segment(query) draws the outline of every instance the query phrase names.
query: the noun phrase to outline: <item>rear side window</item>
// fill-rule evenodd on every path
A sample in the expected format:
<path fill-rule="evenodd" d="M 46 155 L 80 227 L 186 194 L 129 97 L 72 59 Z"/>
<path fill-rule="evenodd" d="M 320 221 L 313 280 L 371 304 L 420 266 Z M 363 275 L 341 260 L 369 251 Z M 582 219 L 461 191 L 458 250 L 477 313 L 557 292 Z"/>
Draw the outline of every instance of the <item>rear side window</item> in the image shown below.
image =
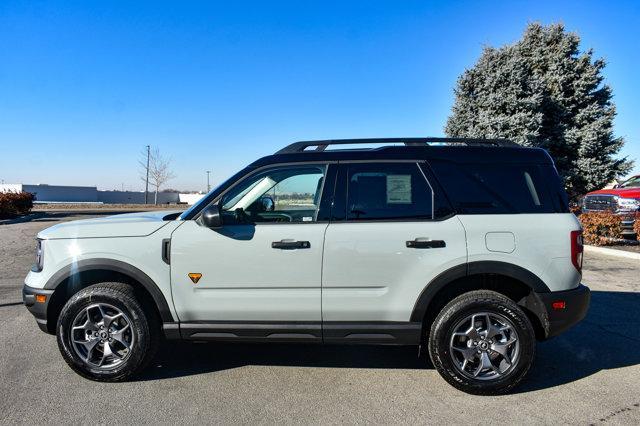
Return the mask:
<path fill-rule="evenodd" d="M 570 212 L 569 205 L 568 196 L 564 188 L 564 184 L 563 180 L 559 175 L 556 169 L 553 165 L 541 165 L 539 168 L 540 172 L 546 183 L 556 210 L 556 212 L 565 213 Z"/>
<path fill-rule="evenodd" d="M 416 163 L 364 163 L 362 164 L 349 164 L 347 171 L 347 219 L 356 221 L 362 220 L 433 219 L 433 193 L 427 181 Z"/>
<path fill-rule="evenodd" d="M 557 188 L 559 179 L 553 167 L 530 164 L 460 164 L 443 161 L 432 161 L 431 167 L 457 212 L 461 214 L 502 214 L 525 213 L 550 213 L 563 211 L 562 202 L 560 195 L 564 190 Z M 544 168 L 551 168 L 554 176 L 545 176 L 549 171 Z"/>

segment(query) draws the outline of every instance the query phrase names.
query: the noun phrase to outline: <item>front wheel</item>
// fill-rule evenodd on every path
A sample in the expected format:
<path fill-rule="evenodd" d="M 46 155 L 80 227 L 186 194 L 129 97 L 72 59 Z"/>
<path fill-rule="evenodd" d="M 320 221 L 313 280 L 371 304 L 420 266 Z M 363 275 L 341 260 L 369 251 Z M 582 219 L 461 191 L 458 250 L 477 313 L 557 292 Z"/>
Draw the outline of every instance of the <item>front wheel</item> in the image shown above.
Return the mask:
<path fill-rule="evenodd" d="M 158 345 L 159 334 L 154 316 L 146 313 L 136 298 L 131 286 L 121 283 L 102 283 L 87 287 L 72 296 L 62 309 L 57 325 L 57 339 L 60 350 L 65 360 L 74 371 L 87 378 L 99 381 L 122 381 L 142 370 L 152 360 Z"/>
<path fill-rule="evenodd" d="M 445 306 L 433 323 L 429 338 L 429 352 L 431 360 L 442 377 L 453 386 L 467 393 L 489 395 L 506 393 L 518 384 L 529 370 L 535 355 L 535 335 L 528 317 L 512 300 L 496 292 L 482 290 L 469 292 L 459 296 Z"/>

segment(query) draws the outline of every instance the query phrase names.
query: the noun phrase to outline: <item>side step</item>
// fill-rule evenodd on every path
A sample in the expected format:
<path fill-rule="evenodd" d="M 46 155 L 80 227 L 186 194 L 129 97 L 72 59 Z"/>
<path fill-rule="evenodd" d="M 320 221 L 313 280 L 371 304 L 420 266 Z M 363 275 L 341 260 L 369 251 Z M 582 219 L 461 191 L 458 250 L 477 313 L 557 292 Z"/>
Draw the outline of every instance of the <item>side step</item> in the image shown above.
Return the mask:
<path fill-rule="evenodd" d="M 421 323 L 417 322 L 327 322 L 323 323 L 317 322 L 241 322 L 219 321 L 210 322 L 164 323 L 163 329 L 167 339 L 179 339 L 197 341 L 245 342 L 314 343 L 337 344 L 376 344 L 399 345 L 418 345 L 420 341 Z"/>

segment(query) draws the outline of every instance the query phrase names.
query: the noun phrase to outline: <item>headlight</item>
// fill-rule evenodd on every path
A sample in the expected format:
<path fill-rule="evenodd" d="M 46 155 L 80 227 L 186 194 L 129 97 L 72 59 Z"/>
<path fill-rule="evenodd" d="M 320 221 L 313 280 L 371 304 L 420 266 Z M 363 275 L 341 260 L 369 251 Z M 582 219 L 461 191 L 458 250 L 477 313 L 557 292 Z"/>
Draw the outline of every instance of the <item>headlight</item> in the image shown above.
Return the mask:
<path fill-rule="evenodd" d="M 628 211 L 634 211 L 639 209 L 640 207 L 640 201 L 636 199 L 630 198 L 626 198 L 616 197 L 616 204 L 617 202 L 618 209 Z"/>
<path fill-rule="evenodd" d="M 42 271 L 43 267 L 44 247 L 44 241 L 40 239 L 37 239 L 36 254 L 35 259 L 35 263 L 32 269 L 34 272 L 38 272 Z"/>

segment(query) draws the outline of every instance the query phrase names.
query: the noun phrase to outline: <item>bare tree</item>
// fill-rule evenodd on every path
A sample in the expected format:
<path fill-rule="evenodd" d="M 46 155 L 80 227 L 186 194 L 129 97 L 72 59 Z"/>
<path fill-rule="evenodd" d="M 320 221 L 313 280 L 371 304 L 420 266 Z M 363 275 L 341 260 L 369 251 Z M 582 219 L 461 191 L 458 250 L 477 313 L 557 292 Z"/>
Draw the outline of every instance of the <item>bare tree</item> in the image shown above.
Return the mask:
<path fill-rule="evenodd" d="M 155 189 L 154 204 L 157 204 L 158 200 L 158 193 L 161 186 L 171 179 L 175 178 L 175 174 L 170 169 L 171 160 L 162 156 L 158 148 L 156 147 L 151 150 L 149 156 L 149 165 L 148 170 L 149 182 Z M 141 168 L 141 177 L 143 181 L 146 181 L 147 168 L 146 159 L 143 161 L 139 161 Z"/>

